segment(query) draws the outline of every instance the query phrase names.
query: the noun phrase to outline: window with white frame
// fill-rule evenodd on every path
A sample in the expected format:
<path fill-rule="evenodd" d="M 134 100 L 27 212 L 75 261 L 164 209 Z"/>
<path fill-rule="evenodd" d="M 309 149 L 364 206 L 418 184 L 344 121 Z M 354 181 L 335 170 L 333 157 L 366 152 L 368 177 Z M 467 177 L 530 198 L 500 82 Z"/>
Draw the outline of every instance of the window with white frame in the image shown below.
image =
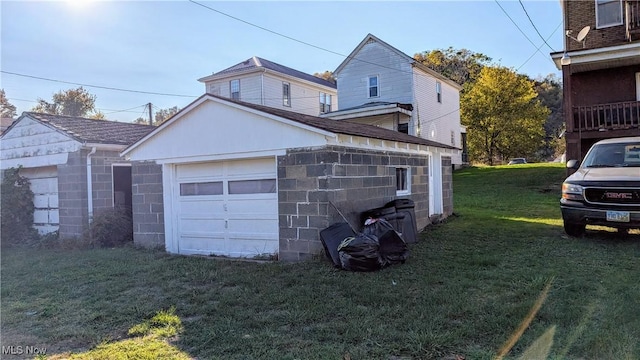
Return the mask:
<path fill-rule="evenodd" d="M 453 146 L 457 145 L 455 143 L 455 133 L 452 129 L 450 132 L 451 140 L 450 138 L 451 144 Z"/>
<path fill-rule="evenodd" d="M 373 76 L 369 76 L 368 79 L 368 97 L 371 98 L 375 97 L 379 97 L 379 79 L 377 75 Z"/>
<path fill-rule="evenodd" d="M 440 81 L 436 81 L 436 86 L 437 102 L 440 103 L 442 102 L 442 88 L 441 83 Z"/>
<path fill-rule="evenodd" d="M 623 25 L 622 10 L 622 0 L 595 0 L 596 12 L 596 27 L 601 28 L 619 25 Z"/>
<path fill-rule="evenodd" d="M 240 80 L 238 79 L 234 80 L 231 80 L 230 83 L 230 92 L 231 98 L 236 100 L 240 100 Z"/>
<path fill-rule="evenodd" d="M 331 112 L 331 94 L 327 94 L 322 92 L 320 92 L 320 96 L 319 100 L 320 106 L 320 113 L 326 113 Z"/>
<path fill-rule="evenodd" d="M 283 82 L 282 85 L 283 105 L 289 107 L 291 106 L 291 101 L 290 84 L 286 82 Z"/>
<path fill-rule="evenodd" d="M 406 167 L 395 167 L 396 175 L 396 195 L 407 195 L 411 194 L 411 179 L 410 168 Z"/>

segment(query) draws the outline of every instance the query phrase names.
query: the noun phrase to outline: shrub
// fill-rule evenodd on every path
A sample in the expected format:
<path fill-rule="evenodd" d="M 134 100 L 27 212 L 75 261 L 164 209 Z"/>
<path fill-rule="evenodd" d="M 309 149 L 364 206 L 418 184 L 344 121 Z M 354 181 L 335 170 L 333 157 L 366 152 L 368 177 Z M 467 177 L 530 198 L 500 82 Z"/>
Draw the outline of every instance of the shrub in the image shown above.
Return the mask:
<path fill-rule="evenodd" d="M 4 171 L 2 182 L 0 185 L 0 234 L 3 246 L 22 244 L 30 243 L 38 237 L 37 231 L 33 227 L 35 209 L 33 201 L 34 195 L 30 187 L 30 182 L 28 178 L 24 177 L 19 174 L 19 168 L 11 168 Z"/>
<path fill-rule="evenodd" d="M 133 241 L 133 229 L 132 220 L 129 210 L 119 207 L 102 210 L 95 215 L 91 224 L 90 223 L 88 234 L 89 240 L 92 244 L 103 247 L 111 247 L 124 245 Z"/>

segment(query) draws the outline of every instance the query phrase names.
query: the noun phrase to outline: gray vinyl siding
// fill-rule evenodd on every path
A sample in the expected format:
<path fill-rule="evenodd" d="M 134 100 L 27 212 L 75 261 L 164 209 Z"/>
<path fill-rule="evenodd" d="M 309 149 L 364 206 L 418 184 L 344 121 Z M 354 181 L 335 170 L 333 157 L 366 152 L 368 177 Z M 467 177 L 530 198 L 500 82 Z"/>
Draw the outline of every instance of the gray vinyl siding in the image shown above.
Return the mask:
<path fill-rule="evenodd" d="M 369 102 L 380 101 L 410 103 L 414 100 L 412 92 L 413 82 L 412 68 L 407 58 L 376 42 L 372 41 L 364 45 L 360 51 L 356 54 L 355 58 L 347 63 L 338 75 L 340 108 L 344 109 L 361 105 Z M 379 97 L 368 98 L 368 76 L 377 75 L 379 79 Z"/>

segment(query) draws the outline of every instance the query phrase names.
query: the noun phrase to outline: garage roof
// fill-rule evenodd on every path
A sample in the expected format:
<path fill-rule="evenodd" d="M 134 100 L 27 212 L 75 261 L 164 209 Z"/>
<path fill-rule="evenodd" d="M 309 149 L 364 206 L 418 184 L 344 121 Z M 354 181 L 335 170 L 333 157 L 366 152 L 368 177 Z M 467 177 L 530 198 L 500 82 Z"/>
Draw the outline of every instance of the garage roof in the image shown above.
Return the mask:
<path fill-rule="evenodd" d="M 24 112 L 21 117 L 27 116 L 66 134 L 80 142 L 93 143 L 125 145 L 131 145 L 157 127 L 146 125 L 111 121 L 59 115 L 55 115 L 31 112 Z"/>

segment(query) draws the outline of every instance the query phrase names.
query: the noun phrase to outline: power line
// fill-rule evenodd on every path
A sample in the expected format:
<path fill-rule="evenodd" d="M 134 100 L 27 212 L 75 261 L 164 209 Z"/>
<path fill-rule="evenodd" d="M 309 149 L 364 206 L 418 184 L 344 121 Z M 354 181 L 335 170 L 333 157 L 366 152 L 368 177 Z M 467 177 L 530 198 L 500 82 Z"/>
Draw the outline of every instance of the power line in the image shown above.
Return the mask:
<path fill-rule="evenodd" d="M 536 52 L 538 52 L 553 63 L 553 59 L 552 61 L 550 57 L 548 57 L 543 53 L 542 53 L 536 45 L 524 32 L 513 19 L 497 0 L 494 0 L 495 2 L 500 8 L 503 12 L 510 20 L 516 27 L 527 40 L 535 47 L 536 47 Z"/>
<path fill-rule="evenodd" d="M 199 96 L 191 95 L 164 93 L 153 92 L 127 89 L 87 84 L 66 81 L 47 78 L 24 74 L 0 70 L 1 73 L 17 76 L 35 79 L 67 84 L 76 85 L 87 87 L 97 88 L 116 91 L 128 92 L 145 94 L 166 96 L 196 98 Z"/>
<path fill-rule="evenodd" d="M 137 113 L 139 112 L 137 111 L 130 111 L 132 110 L 142 106 L 146 106 L 146 104 L 144 105 L 140 105 L 129 109 L 119 110 L 111 109 L 99 108 L 95 108 L 96 110 L 103 111 L 108 111 L 104 115 L 122 112 Z M 6 98 L 9 100 L 15 101 L 19 101 L 33 103 L 38 103 L 38 101 L 24 99 L 14 98 Z"/>
<path fill-rule="evenodd" d="M 540 33 L 535 25 L 533 21 L 529 15 L 522 1 L 523 0 L 519 0 L 519 2 L 526 15 L 534 29 L 538 35 L 552 52 L 555 52 L 555 50 L 551 47 Z"/>
<path fill-rule="evenodd" d="M 544 44 L 541 44 L 532 54 L 529 58 L 526 59 L 524 63 L 519 66 L 516 70 L 517 71 L 525 65 L 539 50 L 542 46 Z M 547 40 L 551 38 L 560 27 L 562 24 L 562 20 L 549 36 L 547 39 Z"/>

